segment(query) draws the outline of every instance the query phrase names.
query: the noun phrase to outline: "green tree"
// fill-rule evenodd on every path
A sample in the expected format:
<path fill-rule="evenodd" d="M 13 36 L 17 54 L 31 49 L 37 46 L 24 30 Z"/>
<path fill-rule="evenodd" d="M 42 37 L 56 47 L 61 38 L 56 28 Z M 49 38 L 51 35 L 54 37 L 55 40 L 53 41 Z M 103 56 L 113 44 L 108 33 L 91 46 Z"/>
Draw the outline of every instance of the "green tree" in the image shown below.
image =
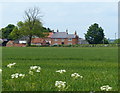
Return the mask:
<path fill-rule="evenodd" d="M 109 44 L 109 43 L 108 39 L 104 38 L 102 42 L 104 44 Z"/>
<path fill-rule="evenodd" d="M 14 40 L 19 38 L 23 36 L 22 35 L 19 29 L 18 31 L 18 28 L 20 28 L 16 26 L 10 34 L 10 38 L 12 38 Z"/>
<path fill-rule="evenodd" d="M 112 43 L 116 44 L 120 44 L 120 39 L 117 39 Z"/>
<path fill-rule="evenodd" d="M 85 35 L 85 39 L 91 44 L 98 44 L 102 43 L 102 42 L 104 38 L 104 33 L 103 32 L 104 30 L 100 27 L 99 26 L 96 22 L 95 24 L 91 25 L 88 30 L 86 34 Z"/>
<path fill-rule="evenodd" d="M 39 8 L 32 8 L 27 10 L 25 12 L 25 21 L 23 22 L 21 21 L 17 23 L 17 25 L 11 34 L 11 37 L 15 37 L 13 38 L 16 39 L 24 36 L 28 37 L 27 44 L 29 47 L 31 45 L 31 41 L 33 36 L 44 37 L 48 34 L 43 34 L 48 31 L 44 29 L 43 28 L 41 20 L 41 16 L 42 18 L 41 13 Z"/>
<path fill-rule="evenodd" d="M 10 38 L 9 34 L 10 36 L 10 34 L 13 30 L 15 26 L 12 24 L 10 24 L 4 28 L 3 27 L 0 31 L 2 34 L 2 38 L 13 39 L 11 38 Z"/>

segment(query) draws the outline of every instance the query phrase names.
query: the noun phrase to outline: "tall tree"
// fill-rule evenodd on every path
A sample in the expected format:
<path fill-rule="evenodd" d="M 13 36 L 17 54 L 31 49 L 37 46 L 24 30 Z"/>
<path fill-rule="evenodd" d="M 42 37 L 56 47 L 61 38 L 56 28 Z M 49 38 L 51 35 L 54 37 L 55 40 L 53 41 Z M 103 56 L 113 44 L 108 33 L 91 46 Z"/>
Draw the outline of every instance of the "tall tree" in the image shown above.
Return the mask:
<path fill-rule="evenodd" d="M 10 38 L 12 38 L 14 40 L 22 37 L 22 35 L 19 29 L 18 28 L 20 27 L 15 26 L 15 28 L 13 30 L 10 34 Z M 19 25 L 19 22 L 18 23 Z"/>
<path fill-rule="evenodd" d="M 0 31 L 2 34 L 2 38 L 13 39 L 11 38 L 10 38 L 9 34 L 10 36 L 10 34 L 13 30 L 15 26 L 12 24 L 10 24 L 4 28 L 0 29 Z"/>
<path fill-rule="evenodd" d="M 41 13 L 39 8 L 35 7 L 36 8 L 31 8 L 25 11 L 25 20 L 23 23 L 22 21 L 18 22 L 17 26 L 11 34 L 11 36 L 18 38 L 18 37 L 27 36 L 28 37 L 27 44 L 29 47 L 31 45 L 31 41 L 33 36 L 43 37 L 48 34 L 44 34 L 45 30 L 44 30 L 42 25 L 41 18 L 41 16 L 42 18 Z"/>
<path fill-rule="evenodd" d="M 98 27 L 100 26 L 96 23 L 92 25 L 91 25 L 88 30 L 86 34 L 85 35 L 85 39 L 91 44 L 99 44 L 103 42 L 104 36 L 103 30 L 104 31 L 101 27 Z"/>

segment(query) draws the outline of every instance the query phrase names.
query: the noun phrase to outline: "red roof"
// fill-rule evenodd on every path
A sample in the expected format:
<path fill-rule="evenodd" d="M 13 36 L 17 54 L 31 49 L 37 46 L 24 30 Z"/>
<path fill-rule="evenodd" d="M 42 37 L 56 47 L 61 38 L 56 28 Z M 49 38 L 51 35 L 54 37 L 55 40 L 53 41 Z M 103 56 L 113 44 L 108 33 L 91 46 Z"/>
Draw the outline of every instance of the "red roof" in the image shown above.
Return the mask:
<path fill-rule="evenodd" d="M 14 42 L 15 41 L 11 41 L 11 40 L 6 43 L 8 44 L 13 44 Z"/>
<path fill-rule="evenodd" d="M 32 38 L 31 44 L 32 43 L 42 43 L 47 42 L 42 38 Z M 53 34 L 53 32 L 49 32 L 47 38 L 51 38 L 51 37 Z"/>

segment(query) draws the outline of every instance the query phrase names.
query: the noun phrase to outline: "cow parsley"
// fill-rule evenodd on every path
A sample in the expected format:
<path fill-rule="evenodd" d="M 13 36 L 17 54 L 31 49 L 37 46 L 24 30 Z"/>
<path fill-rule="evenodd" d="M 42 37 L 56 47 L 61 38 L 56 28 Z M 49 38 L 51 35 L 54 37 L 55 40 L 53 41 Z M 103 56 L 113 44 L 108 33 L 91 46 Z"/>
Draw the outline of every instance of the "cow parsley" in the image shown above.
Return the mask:
<path fill-rule="evenodd" d="M 31 75 L 33 75 L 34 72 L 40 72 L 41 71 L 41 67 L 39 66 L 30 66 L 29 73 Z"/>
<path fill-rule="evenodd" d="M 16 74 L 12 74 L 11 77 L 12 78 L 18 78 L 21 77 L 22 78 L 26 75 L 24 74 L 14 73 Z"/>
<path fill-rule="evenodd" d="M 33 75 L 33 71 L 29 71 L 29 74 L 32 75 Z"/>
<path fill-rule="evenodd" d="M 55 88 L 56 86 L 59 90 L 59 91 L 64 89 L 66 87 L 65 83 L 67 82 L 60 81 L 56 81 L 55 84 Z"/>
<path fill-rule="evenodd" d="M 108 91 L 112 89 L 113 88 L 108 85 L 104 85 L 106 86 L 102 86 L 99 88 L 103 91 Z"/>
<path fill-rule="evenodd" d="M 55 71 L 61 74 L 67 71 L 65 70 L 59 70 Z"/>
<path fill-rule="evenodd" d="M 17 63 L 11 63 L 6 66 L 10 68 L 15 65 Z"/>
<path fill-rule="evenodd" d="M 79 78 L 83 78 L 83 76 L 82 76 L 77 73 L 73 73 L 72 75 L 71 73 L 71 77 L 76 78 L 74 79 L 81 77 Z"/>
<path fill-rule="evenodd" d="M 0 73 L 2 73 L 2 69 L 0 69 Z"/>

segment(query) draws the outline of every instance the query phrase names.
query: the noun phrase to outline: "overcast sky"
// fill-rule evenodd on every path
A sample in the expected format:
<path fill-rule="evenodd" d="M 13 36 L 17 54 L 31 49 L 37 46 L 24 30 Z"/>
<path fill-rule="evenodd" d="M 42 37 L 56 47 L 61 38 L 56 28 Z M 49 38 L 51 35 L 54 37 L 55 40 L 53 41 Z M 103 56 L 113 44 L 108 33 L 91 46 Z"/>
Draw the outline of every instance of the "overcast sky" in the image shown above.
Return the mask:
<path fill-rule="evenodd" d="M 115 33 L 119 34 L 118 33 L 118 3 L 116 2 L 3 2 L 1 3 L 0 4 L 0 14 L 1 21 L 0 28 L 3 27 L 7 26 L 8 24 L 12 24 L 17 25 L 15 24 L 19 21 L 23 21 L 24 19 L 24 11 L 29 8 L 35 7 L 35 6 L 40 8 L 43 16 L 42 18 L 43 26 L 47 27 L 48 28 L 53 29 L 56 31 L 57 29 L 61 32 L 67 31 L 65 30 L 68 29 L 68 32 L 71 34 L 77 31 L 79 37 L 84 38 L 84 33 L 86 33 L 88 28 L 91 24 L 97 23 L 104 29 L 105 37 L 108 38 L 115 38 Z"/>

